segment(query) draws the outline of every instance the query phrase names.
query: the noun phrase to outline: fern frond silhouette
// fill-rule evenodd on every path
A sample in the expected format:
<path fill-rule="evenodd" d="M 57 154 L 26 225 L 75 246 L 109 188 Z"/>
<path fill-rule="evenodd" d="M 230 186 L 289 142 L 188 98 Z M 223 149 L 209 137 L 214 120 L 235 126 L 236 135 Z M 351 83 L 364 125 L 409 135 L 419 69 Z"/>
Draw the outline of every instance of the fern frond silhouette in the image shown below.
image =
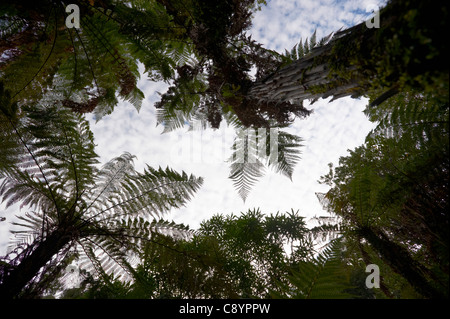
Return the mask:
<path fill-rule="evenodd" d="M 449 169 L 449 119 L 448 97 L 411 90 L 400 93 L 376 107 L 369 105 L 365 111 L 371 120 L 378 123 L 377 127 L 367 136 L 364 144 L 351 151 L 349 156 L 340 158 L 338 167 L 331 169 L 329 174 L 322 178 L 322 182 L 332 186 L 323 198 L 324 208 L 340 216 L 352 235 L 348 237 L 356 242 L 355 246 L 359 246 L 363 256 L 368 255 L 368 251 L 393 272 L 400 276 L 407 286 L 418 294 L 430 298 L 442 298 L 448 295 L 448 253 L 442 253 L 448 249 L 448 228 L 442 225 L 448 225 L 448 193 L 443 190 L 448 189 Z M 385 288 L 386 296 L 394 294 Z"/>
<path fill-rule="evenodd" d="M 0 198 L 8 206 L 19 203 L 31 210 L 19 219 L 15 226 L 21 227 L 16 231 L 16 247 L 6 256 L 2 258 L 0 277 L 0 292 L 2 297 L 11 297 L 36 293 L 40 280 L 44 280 L 50 268 L 76 255 L 89 261 L 90 269 L 100 275 L 108 275 L 118 270 L 126 273 L 127 255 L 131 253 L 135 242 L 139 240 L 148 240 L 152 233 L 173 231 L 181 235 L 186 230 L 181 227 L 159 220 L 163 214 L 174 208 L 183 206 L 201 186 L 203 179 L 167 169 L 147 167 L 142 173 L 135 170 L 132 155 L 126 152 L 98 169 L 98 157 L 94 149 L 93 135 L 86 120 L 81 115 L 61 106 L 36 104 L 31 107 L 22 106 L 24 113 L 20 116 L 15 103 L 11 102 L 11 95 L 0 86 L 1 107 L 0 120 L 1 126 L 0 145 L 2 149 L 0 169 Z"/>
<path fill-rule="evenodd" d="M 302 299 L 347 299 L 353 296 L 345 291 L 353 287 L 350 283 L 350 273 L 346 269 L 341 257 L 342 249 L 342 239 L 338 238 L 330 242 L 326 248 L 315 258 L 308 261 L 300 262 L 298 266 L 292 269 L 292 274 L 288 277 L 289 284 L 283 286 L 283 292 L 273 292 L 273 296 L 279 298 Z"/>
<path fill-rule="evenodd" d="M 230 174 L 229 178 L 233 181 L 236 189 L 243 200 L 245 201 L 255 183 L 264 175 L 266 167 L 271 168 L 276 172 L 282 174 L 291 179 L 295 166 L 300 159 L 301 138 L 278 129 L 277 127 L 272 129 L 239 129 L 232 148 L 233 153 L 229 159 L 230 165 Z"/>

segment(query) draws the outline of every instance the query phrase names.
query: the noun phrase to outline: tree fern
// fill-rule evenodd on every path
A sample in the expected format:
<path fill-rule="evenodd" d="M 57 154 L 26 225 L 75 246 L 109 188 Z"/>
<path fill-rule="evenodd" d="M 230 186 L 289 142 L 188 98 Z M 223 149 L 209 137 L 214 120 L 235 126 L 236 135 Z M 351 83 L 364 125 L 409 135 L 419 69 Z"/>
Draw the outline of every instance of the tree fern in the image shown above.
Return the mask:
<path fill-rule="evenodd" d="M 163 221 L 150 222 L 173 208 L 183 206 L 201 185 L 202 179 L 168 169 L 147 167 L 142 174 L 134 169 L 132 154 L 125 153 L 105 164 L 98 170 L 93 138 L 88 123 L 82 116 L 59 105 L 36 105 L 20 108 L 26 111 L 22 116 L 18 114 L 17 104 L 12 102 L 9 92 L 0 87 L 1 108 L 0 121 L 2 128 L 0 138 L 2 152 L 0 197 L 8 206 L 17 203 L 30 208 L 30 212 L 18 218 L 14 229 L 16 237 L 14 243 L 21 247 L 3 258 L 0 280 L 0 291 L 3 297 L 21 294 L 19 289 L 35 287 L 37 282 L 45 277 L 45 271 L 76 253 L 82 260 L 87 260 L 98 275 L 106 275 L 119 269 L 126 271 L 127 258 L 137 240 L 150 240 L 151 234 L 160 231 L 179 236 L 185 229 Z M 34 265 L 31 273 L 27 265 Z"/>
<path fill-rule="evenodd" d="M 291 50 L 286 49 L 282 57 L 285 63 L 289 64 L 302 58 L 309 54 L 314 48 L 319 47 L 325 45 L 332 39 L 333 33 L 331 33 L 323 38 L 319 41 L 317 41 L 316 29 L 308 41 L 307 37 L 303 42 L 303 39 L 299 39 L 301 40 L 293 46 Z"/>
<path fill-rule="evenodd" d="M 188 125 L 192 128 L 194 120 L 201 120 L 206 114 L 200 110 L 209 107 L 209 102 L 205 95 L 206 91 L 206 85 L 202 75 L 197 76 L 195 69 L 188 65 L 184 65 L 178 69 L 187 71 L 190 75 L 183 73 L 175 80 L 175 84 L 168 89 L 168 91 L 161 96 L 161 101 L 155 104 L 157 111 L 157 123 L 164 127 L 164 132 L 168 132 Z M 193 77 L 188 80 L 184 77 Z"/>
<path fill-rule="evenodd" d="M 448 102 L 434 102 L 436 97 L 419 94 L 411 91 L 409 92 L 399 93 L 398 95 L 376 108 L 368 106 L 365 111 L 372 121 L 378 122 L 377 127 L 367 136 L 366 141 L 375 140 L 379 138 L 391 139 L 397 143 L 401 141 L 406 144 L 412 143 L 416 144 L 417 149 L 423 148 L 438 147 L 442 142 L 442 136 L 448 135 L 449 129 L 449 123 Z"/>
<path fill-rule="evenodd" d="M 129 265 L 133 277 L 126 286 L 132 289 L 126 291 L 127 297 L 138 298 L 235 298 L 242 297 L 267 298 L 269 289 L 276 287 L 276 279 L 284 279 L 290 264 L 310 254 L 310 247 L 307 242 L 293 246 L 290 254 L 285 250 L 286 245 L 293 241 L 297 242 L 305 236 L 306 229 L 304 219 L 298 212 L 265 215 L 255 209 L 239 215 L 216 215 L 202 223 L 201 227 L 191 236 L 176 240 L 173 236 L 162 235 L 160 231 L 148 240 L 140 241 L 137 253 L 137 264 Z M 129 222 L 141 226 L 143 231 L 149 231 L 151 224 L 142 220 Z M 111 278 L 107 276 L 99 285 L 109 287 Z M 118 293 L 113 298 L 122 298 L 122 294 Z M 98 286 L 94 284 L 91 290 L 96 291 Z"/>
<path fill-rule="evenodd" d="M 27 13 L 23 11 L 18 3 L 8 1 L 1 5 L 0 10 L 5 16 L 0 27 L 0 48 L 2 55 L 2 76 L 15 101 L 36 102 L 42 97 L 42 93 L 52 87 L 54 98 L 58 101 L 63 101 L 64 105 L 80 112 L 95 112 L 97 119 L 111 112 L 118 101 L 117 97 L 129 102 L 139 110 L 144 95 L 136 86 L 139 77 L 138 62 L 143 63 L 147 74 L 154 80 L 167 80 L 174 76 L 177 65 L 183 65 L 191 55 L 188 44 L 183 38 L 185 32 L 178 28 L 172 28 L 173 24 L 162 6 L 155 2 L 114 3 L 110 1 L 99 2 L 77 2 L 80 9 L 80 29 L 70 29 L 65 26 L 66 13 L 64 4 L 53 5 L 41 2 L 27 5 Z M 16 35 L 11 30 L 17 30 Z"/>
<path fill-rule="evenodd" d="M 320 254 L 315 258 L 309 261 L 300 262 L 299 265 L 292 270 L 292 274 L 289 278 L 289 285 L 283 286 L 283 292 L 273 292 L 273 296 L 279 298 L 302 299 L 347 299 L 352 296 L 345 291 L 351 287 L 349 280 L 349 274 L 346 270 L 341 258 L 342 244 L 340 239 L 336 239 L 330 243 L 328 247 Z"/>
<path fill-rule="evenodd" d="M 439 96 L 410 91 L 400 93 L 375 108 L 370 104 L 365 111 L 372 121 L 378 122 L 378 126 L 367 136 L 365 144 L 350 152 L 349 156 L 340 158 L 338 166 L 321 180 L 332 187 L 325 196 L 327 209 L 341 216 L 349 231 L 348 235 L 359 243 L 363 250 L 372 250 L 392 271 L 398 274 L 419 293 L 432 298 L 445 295 L 448 284 L 438 278 L 448 278 L 448 254 L 443 252 L 448 246 L 448 229 L 441 225 L 448 225 L 448 195 L 443 190 L 448 186 L 448 156 L 449 152 L 448 133 L 448 103 Z M 393 294 L 385 289 L 389 297 Z M 363 246 L 362 240 L 369 242 Z"/>
<path fill-rule="evenodd" d="M 246 199 L 252 187 L 264 174 L 264 170 L 265 166 L 273 168 L 277 172 L 291 178 L 295 166 L 300 158 L 299 153 L 301 138 L 277 129 L 260 129 L 256 130 L 250 129 L 242 130 L 241 128 L 236 137 L 233 146 L 233 153 L 229 161 L 231 162 L 230 167 L 231 170 L 229 178 L 232 179 L 237 190 L 242 199 Z"/>
<path fill-rule="evenodd" d="M 300 144 L 303 140 L 303 139 L 295 135 L 282 131 L 278 131 L 278 143 L 276 147 L 278 148 L 278 159 L 274 161 L 270 160 L 268 165 L 274 167 L 275 171 L 282 174 L 291 179 L 295 166 L 300 159 L 300 152 L 299 148 L 304 145 Z"/>

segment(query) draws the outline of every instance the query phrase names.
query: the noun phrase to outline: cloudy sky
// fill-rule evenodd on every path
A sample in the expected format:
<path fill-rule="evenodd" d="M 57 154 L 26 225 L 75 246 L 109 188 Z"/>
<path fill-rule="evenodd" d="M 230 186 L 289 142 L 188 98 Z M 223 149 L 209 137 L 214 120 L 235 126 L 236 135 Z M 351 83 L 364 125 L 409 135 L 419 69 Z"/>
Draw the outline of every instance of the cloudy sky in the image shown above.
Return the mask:
<path fill-rule="evenodd" d="M 193 199 L 183 208 L 174 210 L 164 218 L 197 228 L 202 221 L 218 213 L 224 214 L 245 212 L 249 209 L 260 208 L 263 213 L 287 212 L 293 209 L 308 218 L 324 214 L 314 192 L 324 192 L 328 187 L 316 183 L 320 176 L 328 173 L 328 162 L 337 163 L 340 156 L 345 156 L 348 149 L 352 149 L 362 144 L 366 135 L 374 126 L 362 112 L 367 103 L 366 99 L 343 98 L 336 101 L 321 100 L 308 107 L 315 111 L 306 119 L 296 121 L 288 131 L 303 138 L 302 155 L 291 180 L 270 170 L 255 185 L 244 204 L 229 178 L 229 165 L 226 161 L 231 154 L 231 147 L 234 135 L 233 129 L 223 126 L 217 130 L 188 132 L 184 129 L 162 134 L 163 127 L 157 126 L 154 104 L 158 99 L 156 92 L 163 92 L 166 87 L 163 83 L 149 82 L 144 75 L 138 84 L 147 97 L 139 113 L 128 103 L 120 103 L 113 113 L 96 123 L 92 116 L 88 116 L 95 138 L 97 152 L 104 163 L 126 151 L 137 156 L 135 163 L 138 170 L 142 170 L 146 164 L 155 167 L 168 167 L 203 177 L 205 182 Z M 248 31 L 258 41 L 268 48 L 282 52 L 293 47 L 301 39 L 309 38 L 316 29 L 318 39 L 338 29 L 348 27 L 365 20 L 370 16 L 370 10 L 385 2 L 378 0 L 349 0 L 343 1 L 321 0 L 269 0 L 267 5 L 254 15 L 252 30 Z M 7 217 L 7 222 L 0 222 L 0 255 L 5 254 L 9 224 L 18 207 L 13 207 L 0 215 Z M 0 205 L 0 211 L 5 209 Z"/>

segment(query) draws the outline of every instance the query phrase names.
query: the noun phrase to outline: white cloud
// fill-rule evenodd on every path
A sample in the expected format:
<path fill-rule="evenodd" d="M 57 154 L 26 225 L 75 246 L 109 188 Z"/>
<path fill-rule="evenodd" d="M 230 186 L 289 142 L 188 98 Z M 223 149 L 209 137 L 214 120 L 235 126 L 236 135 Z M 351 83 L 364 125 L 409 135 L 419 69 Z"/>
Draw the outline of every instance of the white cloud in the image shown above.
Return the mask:
<path fill-rule="evenodd" d="M 259 207 L 265 213 L 285 212 L 292 208 L 307 216 L 311 216 L 323 213 L 314 192 L 327 190 L 317 183 L 317 179 L 328 172 L 328 162 L 337 163 L 339 156 L 345 155 L 347 151 L 361 144 L 372 125 L 361 112 L 367 102 L 365 99 L 355 100 L 348 98 L 338 100 L 331 103 L 320 101 L 312 105 L 314 112 L 308 119 L 297 120 L 290 130 L 305 139 L 302 158 L 295 170 L 292 182 L 287 178 L 270 171 L 256 184 L 245 203 L 241 200 L 228 177 L 230 167 L 224 162 L 229 155 L 233 133 L 232 129 L 226 128 L 215 131 L 209 130 L 202 133 L 179 130 L 161 135 L 162 127 L 156 127 L 156 116 L 153 104 L 158 98 L 155 92 L 164 92 L 166 85 L 147 81 L 144 76 L 138 84 L 147 96 L 139 114 L 132 106 L 126 103 L 121 103 L 112 114 L 95 123 L 89 115 L 98 153 L 103 163 L 126 151 L 137 156 L 136 165 L 137 169 L 142 170 L 146 164 L 154 167 L 169 166 L 178 171 L 182 170 L 205 178 L 205 183 L 192 200 L 183 208 L 174 210 L 165 218 L 188 224 L 195 229 L 204 220 L 217 213 L 236 213 Z M 269 48 L 281 51 L 294 45 L 302 38 L 310 37 L 315 28 L 319 38 L 346 25 L 359 16 L 352 12 L 364 9 L 369 1 L 312 1 L 271 0 L 269 5 L 256 14 L 252 31 L 254 38 Z M 6 242 L 7 222 L 2 222 L 0 226 L 2 244 Z M 194 144 L 202 150 L 200 160 L 193 151 Z M 180 146 L 185 147 L 180 158 Z M 0 249 L 0 255 L 4 253 L 4 244 Z"/>

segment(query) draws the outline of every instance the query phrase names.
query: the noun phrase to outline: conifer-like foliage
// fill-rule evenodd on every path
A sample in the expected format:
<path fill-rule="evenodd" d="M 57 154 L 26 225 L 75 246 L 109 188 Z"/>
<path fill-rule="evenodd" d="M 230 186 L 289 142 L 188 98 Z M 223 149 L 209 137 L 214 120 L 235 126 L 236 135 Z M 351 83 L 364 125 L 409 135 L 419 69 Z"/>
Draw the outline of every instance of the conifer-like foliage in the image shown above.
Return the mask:
<path fill-rule="evenodd" d="M 365 144 L 350 152 L 349 156 L 340 158 L 339 165 L 323 178 L 322 182 L 330 184 L 331 188 L 324 198 L 325 207 L 343 218 L 343 222 L 352 230 L 350 237 L 356 241 L 355 247 L 363 251 L 366 259 L 374 258 L 385 264 L 402 277 L 421 295 L 428 298 L 448 296 L 448 270 L 449 226 L 448 199 L 449 165 L 449 120 L 448 97 L 427 95 L 410 91 L 401 94 L 376 108 L 369 106 L 365 111 L 371 119 L 380 123 L 368 136 Z"/>
<path fill-rule="evenodd" d="M 24 216 L 19 216 L 10 254 L 2 258 L 0 277 L 0 291 L 2 297 L 31 296 L 46 289 L 46 285 L 63 269 L 65 264 L 75 258 L 96 275 L 105 275 L 115 271 L 126 273 L 126 265 L 136 242 L 149 240 L 154 232 L 162 231 L 168 234 L 172 231 L 184 232 L 183 228 L 159 220 L 163 214 L 186 203 L 202 183 L 202 179 L 169 169 L 147 167 L 141 174 L 134 169 L 133 155 L 125 153 L 100 167 L 94 148 L 94 140 L 87 121 L 80 115 L 62 106 L 35 104 L 31 107 L 19 106 L 12 101 L 11 93 L 0 87 L 1 105 L 0 121 L 1 125 L 0 145 L 2 150 L 0 165 L 0 199 L 9 206 L 18 202 L 29 210 Z"/>

